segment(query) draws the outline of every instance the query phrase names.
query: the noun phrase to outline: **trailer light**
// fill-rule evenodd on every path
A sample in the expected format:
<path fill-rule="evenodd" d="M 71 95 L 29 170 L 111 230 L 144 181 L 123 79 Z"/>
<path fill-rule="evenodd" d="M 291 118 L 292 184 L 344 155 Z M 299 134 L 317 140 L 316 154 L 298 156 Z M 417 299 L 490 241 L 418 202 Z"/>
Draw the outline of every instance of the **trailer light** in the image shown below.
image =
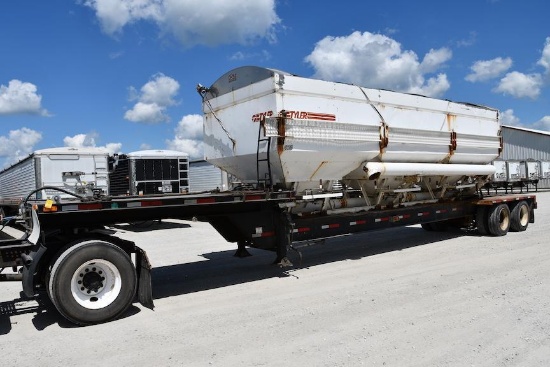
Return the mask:
<path fill-rule="evenodd" d="M 43 207 L 43 212 L 56 212 L 58 211 L 58 207 L 57 206 L 52 203 L 54 203 L 53 200 L 49 199 L 47 199 Z"/>

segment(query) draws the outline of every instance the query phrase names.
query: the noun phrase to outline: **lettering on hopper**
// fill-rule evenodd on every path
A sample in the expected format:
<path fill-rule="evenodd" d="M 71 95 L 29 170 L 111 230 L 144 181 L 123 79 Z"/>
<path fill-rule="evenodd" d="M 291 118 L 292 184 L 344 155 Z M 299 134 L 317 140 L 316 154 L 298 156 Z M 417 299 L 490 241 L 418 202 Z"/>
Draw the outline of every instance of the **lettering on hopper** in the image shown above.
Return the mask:
<path fill-rule="evenodd" d="M 302 111 L 289 111 L 287 110 L 282 113 L 279 113 L 278 116 L 282 117 L 283 113 L 287 119 L 306 120 L 336 121 L 336 116 L 333 114 L 321 113 Z M 252 115 L 252 122 L 259 122 L 262 117 L 268 118 L 274 115 L 273 111 L 269 110 L 271 111 L 262 112 Z"/>

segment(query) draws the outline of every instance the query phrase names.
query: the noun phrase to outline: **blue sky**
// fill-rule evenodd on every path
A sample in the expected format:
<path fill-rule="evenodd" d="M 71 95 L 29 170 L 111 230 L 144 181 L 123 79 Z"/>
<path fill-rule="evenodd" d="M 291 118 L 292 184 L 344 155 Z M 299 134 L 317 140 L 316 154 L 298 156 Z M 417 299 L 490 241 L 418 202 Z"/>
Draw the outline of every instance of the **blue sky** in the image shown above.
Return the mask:
<path fill-rule="evenodd" d="M 469 0 L 444 2 L 433 0 L 357 1 L 305 0 L 5 0 L 0 3 L 0 168 L 17 161 L 37 149 L 66 146 L 89 146 L 106 147 L 114 152 L 129 152 L 142 149 L 178 149 L 198 158 L 202 156 L 201 100 L 195 89 L 196 84 L 210 85 L 225 72 L 245 64 L 277 68 L 297 75 L 420 94 L 489 106 L 500 109 L 503 123 L 550 131 L 550 2 L 544 0 Z"/>

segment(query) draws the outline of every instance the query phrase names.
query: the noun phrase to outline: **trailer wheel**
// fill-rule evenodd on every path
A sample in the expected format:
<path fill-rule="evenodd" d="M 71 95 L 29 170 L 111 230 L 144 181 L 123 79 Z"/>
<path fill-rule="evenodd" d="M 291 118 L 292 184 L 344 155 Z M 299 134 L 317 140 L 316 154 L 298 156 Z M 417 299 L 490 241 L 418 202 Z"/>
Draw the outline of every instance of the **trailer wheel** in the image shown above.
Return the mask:
<path fill-rule="evenodd" d="M 495 236 L 502 236 L 506 235 L 510 227 L 510 211 L 509 207 L 505 204 L 500 204 L 490 208 L 488 215 L 488 227 L 489 233 Z"/>
<path fill-rule="evenodd" d="M 433 223 L 422 223 L 421 226 L 425 231 L 433 231 L 433 227 L 430 225 Z"/>
<path fill-rule="evenodd" d="M 444 232 L 448 230 L 449 228 L 449 222 L 446 220 L 442 221 L 439 221 L 430 223 L 432 230 L 436 232 Z"/>
<path fill-rule="evenodd" d="M 528 204 L 524 201 L 520 201 L 511 211 L 511 217 L 510 230 L 515 232 L 519 232 L 524 231 L 527 229 L 530 219 L 530 209 Z"/>
<path fill-rule="evenodd" d="M 120 248 L 108 242 L 97 240 L 91 240 L 78 243 L 68 247 L 57 259 L 53 264 L 47 280 L 48 293 L 57 310 L 67 319 L 77 324 L 86 325 L 99 323 L 111 320 L 121 315 L 131 304 L 135 296 L 137 284 L 137 278 L 135 269 L 129 255 Z"/>
<path fill-rule="evenodd" d="M 449 228 L 449 221 L 445 220 L 444 221 L 440 221 L 427 223 L 422 223 L 421 226 L 424 230 L 428 231 L 443 232 L 447 231 Z"/>
<path fill-rule="evenodd" d="M 489 234 L 488 225 L 488 208 L 484 206 L 478 206 L 477 208 L 475 222 L 476 220 L 477 231 L 478 229 L 479 234 L 483 235 L 487 235 Z"/>

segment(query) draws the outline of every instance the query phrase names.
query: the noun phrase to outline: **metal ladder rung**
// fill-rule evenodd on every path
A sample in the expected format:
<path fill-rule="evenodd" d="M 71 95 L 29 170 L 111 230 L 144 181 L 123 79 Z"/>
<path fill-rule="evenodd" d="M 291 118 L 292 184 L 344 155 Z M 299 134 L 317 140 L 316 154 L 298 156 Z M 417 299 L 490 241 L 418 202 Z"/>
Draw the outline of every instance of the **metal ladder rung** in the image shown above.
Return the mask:
<path fill-rule="evenodd" d="M 265 125 L 265 118 L 260 121 L 258 134 L 257 151 L 256 159 L 257 161 L 257 181 L 258 185 L 263 182 L 265 186 L 273 187 L 271 167 L 270 160 L 270 152 L 271 138 L 267 137 L 262 138 L 261 135 L 262 129 Z M 260 178 L 260 162 L 267 162 L 267 168 L 268 172 L 266 173 L 266 177 Z M 267 142 L 266 152 L 260 152 L 260 144 L 263 142 Z M 261 153 L 266 153 L 266 158 L 260 158 Z"/>

